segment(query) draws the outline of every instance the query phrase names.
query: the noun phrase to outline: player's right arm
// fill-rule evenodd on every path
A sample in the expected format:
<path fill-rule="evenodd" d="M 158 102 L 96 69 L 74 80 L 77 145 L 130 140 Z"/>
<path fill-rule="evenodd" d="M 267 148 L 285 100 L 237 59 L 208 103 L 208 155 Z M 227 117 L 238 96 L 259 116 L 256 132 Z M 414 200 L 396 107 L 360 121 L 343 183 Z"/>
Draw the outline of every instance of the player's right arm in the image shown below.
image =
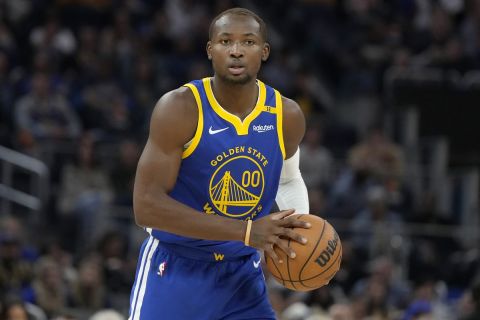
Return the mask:
<path fill-rule="evenodd" d="M 189 92 L 188 88 L 183 87 L 166 94 L 159 100 L 152 113 L 149 137 L 138 163 L 134 186 L 133 200 L 135 219 L 138 225 L 149 228 L 154 228 L 184 236 L 212 240 L 241 240 L 244 227 L 242 221 L 234 221 L 225 224 L 223 218 L 212 216 L 207 216 L 171 198 L 168 194 L 174 187 L 178 174 L 182 157 L 183 147 L 193 136 L 197 127 L 198 112 L 193 95 Z"/>
<path fill-rule="evenodd" d="M 193 137 L 197 126 L 198 116 L 198 111 L 195 100 L 189 88 L 182 87 L 166 94 L 159 100 L 152 113 L 149 137 L 138 163 L 134 186 L 133 202 L 136 223 L 141 226 L 165 231 L 183 236 L 209 240 L 228 241 L 232 240 L 243 241 L 246 229 L 246 222 L 213 215 L 207 215 L 183 204 L 170 197 L 169 193 L 173 188 L 176 182 L 181 162 L 184 145 Z M 300 236 L 291 231 L 291 227 L 305 227 L 305 222 L 288 217 L 293 211 L 288 211 L 257 220 L 255 241 L 250 244 L 259 249 L 270 249 L 274 243 L 278 242 L 280 236 L 290 238 L 297 241 L 301 241 Z"/>

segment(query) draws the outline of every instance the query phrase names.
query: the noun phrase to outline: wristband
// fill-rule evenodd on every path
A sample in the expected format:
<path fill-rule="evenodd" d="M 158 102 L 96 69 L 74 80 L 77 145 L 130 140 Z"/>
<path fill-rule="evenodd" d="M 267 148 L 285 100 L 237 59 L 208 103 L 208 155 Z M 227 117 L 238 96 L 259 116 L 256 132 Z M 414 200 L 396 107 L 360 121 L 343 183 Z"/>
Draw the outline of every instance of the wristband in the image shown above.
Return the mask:
<path fill-rule="evenodd" d="M 248 220 L 247 222 L 247 226 L 245 235 L 244 244 L 247 246 L 249 246 L 250 236 L 252 224 L 253 221 L 252 220 Z"/>

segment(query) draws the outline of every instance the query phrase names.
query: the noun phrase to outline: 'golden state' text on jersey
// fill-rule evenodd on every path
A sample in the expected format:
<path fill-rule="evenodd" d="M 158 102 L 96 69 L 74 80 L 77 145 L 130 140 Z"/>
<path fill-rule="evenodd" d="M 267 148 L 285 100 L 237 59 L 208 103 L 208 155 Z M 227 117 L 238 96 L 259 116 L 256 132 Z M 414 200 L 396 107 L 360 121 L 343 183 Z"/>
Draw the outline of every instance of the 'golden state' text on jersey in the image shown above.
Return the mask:
<path fill-rule="evenodd" d="M 199 113 L 196 133 L 184 150 L 177 180 L 174 188 L 170 193 L 171 197 L 205 214 L 212 214 L 234 219 L 255 220 L 269 213 L 274 202 L 278 187 L 280 174 L 285 154 L 282 127 L 282 100 L 279 92 L 257 80 L 259 94 L 256 105 L 249 115 L 243 120 L 225 110 L 217 101 L 212 90 L 212 78 L 199 79 L 185 85 L 192 91 L 197 104 Z M 196 248 L 204 251 L 217 252 L 231 256 L 239 256 L 251 254 L 256 250 L 245 246 L 241 241 L 210 241 L 190 238 L 152 229 L 151 234 L 161 242 Z"/>

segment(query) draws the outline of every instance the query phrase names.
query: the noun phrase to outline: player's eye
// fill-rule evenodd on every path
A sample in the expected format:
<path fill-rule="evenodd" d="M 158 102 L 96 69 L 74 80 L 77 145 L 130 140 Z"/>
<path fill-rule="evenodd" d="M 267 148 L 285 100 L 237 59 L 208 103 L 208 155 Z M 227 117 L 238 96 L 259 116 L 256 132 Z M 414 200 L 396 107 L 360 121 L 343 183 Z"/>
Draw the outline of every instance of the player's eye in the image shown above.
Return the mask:
<path fill-rule="evenodd" d="M 222 45 L 228 45 L 230 42 L 230 40 L 226 39 L 221 39 L 220 42 Z"/>
<path fill-rule="evenodd" d="M 255 41 L 253 40 L 246 40 L 245 43 L 246 45 L 250 46 L 255 44 Z"/>

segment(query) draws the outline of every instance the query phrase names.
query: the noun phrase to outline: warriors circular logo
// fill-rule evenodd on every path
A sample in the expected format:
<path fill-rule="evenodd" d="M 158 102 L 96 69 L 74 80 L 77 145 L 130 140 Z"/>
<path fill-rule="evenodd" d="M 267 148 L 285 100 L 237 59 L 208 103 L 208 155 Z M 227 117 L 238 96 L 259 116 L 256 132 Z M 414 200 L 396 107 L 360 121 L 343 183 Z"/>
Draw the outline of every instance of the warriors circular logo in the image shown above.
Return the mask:
<path fill-rule="evenodd" d="M 263 171 L 259 164 L 251 158 L 246 156 L 239 156 L 230 159 L 218 167 L 210 179 L 209 192 L 211 201 L 218 211 L 230 217 L 241 217 L 247 215 L 256 207 L 262 196 L 264 189 L 264 176 Z"/>

